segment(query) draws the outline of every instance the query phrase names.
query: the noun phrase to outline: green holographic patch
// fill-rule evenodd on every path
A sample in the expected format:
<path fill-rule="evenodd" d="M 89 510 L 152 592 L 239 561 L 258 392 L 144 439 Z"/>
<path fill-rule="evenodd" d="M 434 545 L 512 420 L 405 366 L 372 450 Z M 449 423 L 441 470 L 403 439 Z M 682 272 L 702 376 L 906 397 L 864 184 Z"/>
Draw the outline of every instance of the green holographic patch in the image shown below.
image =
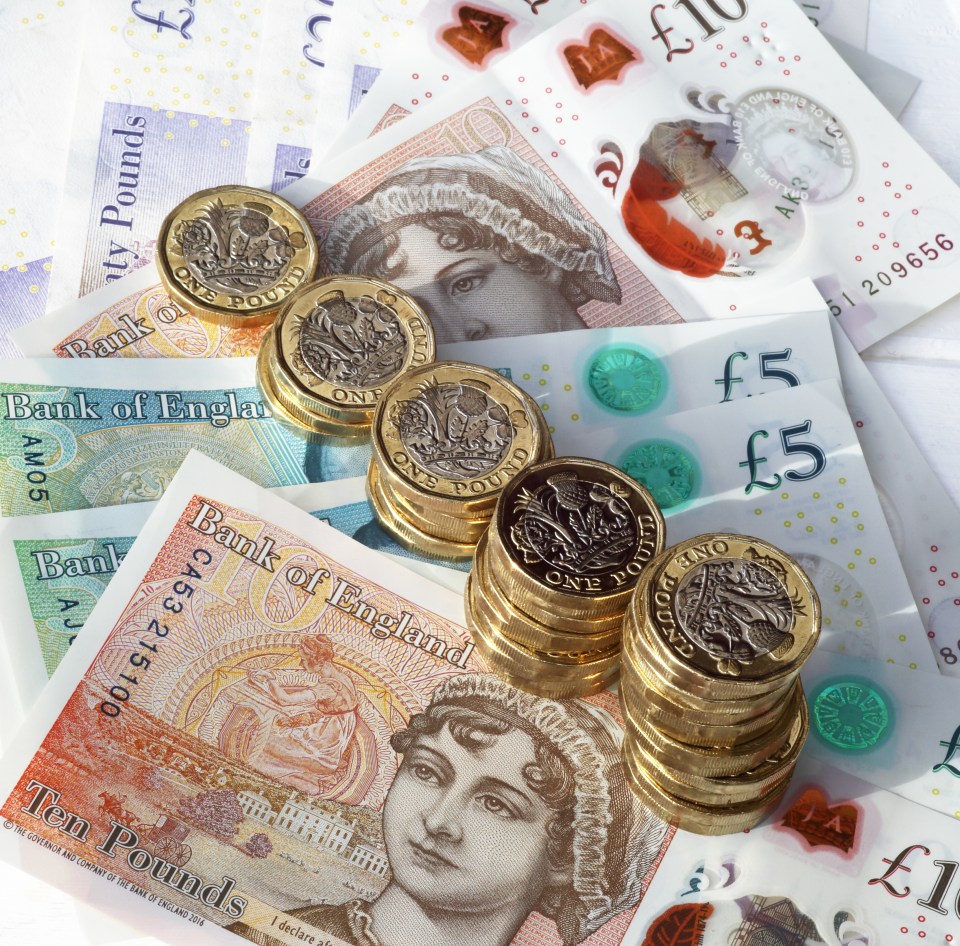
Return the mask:
<path fill-rule="evenodd" d="M 622 457 L 617 466 L 648 489 L 663 512 L 679 505 L 694 497 L 700 480 L 698 464 L 687 451 L 675 443 L 662 440 L 651 440 L 632 446 Z"/>
<path fill-rule="evenodd" d="M 667 387 L 667 380 L 659 360 L 631 345 L 615 344 L 604 347 L 597 351 L 588 364 L 586 373 L 587 387 L 593 397 L 602 407 L 618 413 L 637 414 L 648 412 L 662 401 Z"/>
<path fill-rule="evenodd" d="M 893 727 L 893 713 L 891 701 L 875 683 L 866 679 L 854 677 L 837 677 L 824 682 L 810 698 L 811 718 L 816 736 L 829 746 L 848 752 L 870 752 L 887 739 Z"/>

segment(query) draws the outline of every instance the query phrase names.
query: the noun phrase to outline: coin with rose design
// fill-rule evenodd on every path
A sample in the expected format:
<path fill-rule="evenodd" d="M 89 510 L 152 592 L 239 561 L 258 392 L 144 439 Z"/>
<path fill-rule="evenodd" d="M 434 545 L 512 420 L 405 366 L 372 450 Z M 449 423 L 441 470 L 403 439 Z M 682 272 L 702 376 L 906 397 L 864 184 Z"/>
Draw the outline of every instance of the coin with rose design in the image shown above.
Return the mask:
<path fill-rule="evenodd" d="M 641 635 L 646 635 L 654 663 L 665 677 L 694 686 L 699 694 L 712 699 L 745 699 L 777 689 L 796 673 L 817 642 L 820 631 L 820 607 L 816 590 L 796 562 L 775 546 L 754 537 L 726 534 L 696 536 L 667 550 L 654 561 L 638 588 L 631 606 Z"/>
<path fill-rule="evenodd" d="M 374 414 L 372 434 L 374 457 L 383 479 L 396 491 L 427 507 L 456 516 L 491 512 L 499 495 L 510 479 L 546 455 L 550 447 L 535 401 L 496 371 L 462 362 L 442 361 L 412 369 L 399 376 L 384 391 Z"/>
<path fill-rule="evenodd" d="M 369 425 L 383 389 L 400 374 L 435 360 L 434 332 L 428 317 L 410 295 L 382 280 L 360 276 L 331 276 L 305 285 L 286 302 L 277 316 L 275 328 L 275 367 L 278 382 L 306 411 L 337 423 Z"/>
<path fill-rule="evenodd" d="M 502 493 L 490 532 L 490 560 L 511 586 L 511 596 L 523 610 L 539 609 L 572 617 L 596 620 L 623 611 L 644 568 L 663 548 L 666 533 L 663 516 L 648 490 L 612 465 L 582 457 L 561 457 L 536 465 L 514 479 Z"/>
<path fill-rule="evenodd" d="M 237 184 L 204 189 L 188 197 L 169 213 L 160 227 L 156 259 L 160 278 L 172 299 L 200 318 L 228 326 L 253 325 L 271 320 L 285 301 L 314 277 L 319 257 L 316 239 L 306 219 L 292 204 L 270 192 Z"/>

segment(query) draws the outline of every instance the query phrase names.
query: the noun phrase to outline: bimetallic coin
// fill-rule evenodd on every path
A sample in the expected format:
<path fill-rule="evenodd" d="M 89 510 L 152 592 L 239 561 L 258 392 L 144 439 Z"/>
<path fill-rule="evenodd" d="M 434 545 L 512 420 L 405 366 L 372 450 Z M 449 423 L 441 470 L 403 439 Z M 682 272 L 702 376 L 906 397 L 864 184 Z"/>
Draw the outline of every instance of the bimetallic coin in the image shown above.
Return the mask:
<path fill-rule="evenodd" d="M 375 410 L 372 441 L 383 478 L 396 490 L 417 498 L 431 507 L 455 516 L 491 510 L 505 485 L 529 465 L 538 461 L 549 450 L 536 403 L 511 382 L 490 369 L 453 361 L 433 363 L 402 374 L 386 389 Z"/>
<path fill-rule="evenodd" d="M 435 360 L 434 332 L 427 316 L 412 297 L 377 278 L 356 276 L 331 276 L 306 285 L 286 302 L 275 320 L 279 372 L 290 382 L 294 395 L 307 410 L 341 421 L 369 424 L 384 387 L 400 374 Z"/>
<path fill-rule="evenodd" d="M 640 632 L 652 634 L 659 646 L 652 649 L 660 660 L 671 668 L 671 677 L 688 682 L 709 681 L 709 697 L 716 699 L 743 699 L 775 689 L 799 669 L 815 645 L 820 633 L 820 609 L 818 595 L 809 579 L 789 556 L 763 540 L 741 535 L 715 534 L 694 537 L 669 549 L 653 563 L 633 603 Z"/>
<path fill-rule="evenodd" d="M 655 689 L 637 669 L 624 649 L 621 673 L 621 691 L 628 707 L 641 724 L 645 720 L 662 732 L 683 743 L 701 747 L 736 747 L 766 734 L 777 724 L 785 701 L 789 699 L 792 687 L 798 685 L 796 680 L 784 691 L 778 694 L 773 705 L 762 710 L 755 710 L 747 704 L 739 708 L 737 713 L 717 712 L 712 714 L 700 708 L 694 709 L 675 699 L 675 691 Z M 725 710 L 726 705 L 713 703 Z"/>
<path fill-rule="evenodd" d="M 592 651 L 584 653 L 573 653 L 561 650 L 551 651 L 536 650 L 515 642 L 505 635 L 495 621 L 480 622 L 485 628 L 488 641 L 492 641 L 503 653 L 525 664 L 541 664 L 544 670 L 563 670 L 576 668 L 591 672 L 612 661 L 619 661 L 620 653 L 619 642 L 601 651 Z M 474 607 L 479 601 L 475 572 L 468 576 L 465 592 L 465 600 L 468 610 L 474 610 L 476 617 L 480 617 L 478 609 Z"/>
<path fill-rule="evenodd" d="M 640 768 L 657 784 L 680 800 L 705 805 L 722 805 L 747 803 L 776 789 L 791 777 L 797 761 L 762 766 L 762 772 L 756 771 L 725 777 L 701 778 L 690 776 L 662 763 L 657 757 L 649 753 L 635 739 L 627 738 L 623 748 L 624 755 L 631 754 Z"/>
<path fill-rule="evenodd" d="M 777 808 L 789 785 L 789 780 L 785 780 L 765 795 L 746 803 L 711 806 L 682 800 L 658 784 L 644 772 L 631 753 L 624 751 L 623 755 L 625 772 L 630 786 L 641 802 L 663 820 L 684 830 L 703 835 L 714 836 L 737 833 L 756 826 Z"/>
<path fill-rule="evenodd" d="M 798 683 L 788 699 L 778 707 L 771 727 L 747 740 L 734 745 L 706 746 L 693 745 L 664 732 L 640 711 L 630 692 L 621 684 L 620 700 L 625 713 L 629 712 L 632 734 L 636 742 L 663 765 L 682 773 L 678 777 L 697 785 L 696 779 L 732 776 L 754 770 L 772 757 L 780 755 L 784 747 L 804 738 L 808 727 L 808 717 L 803 692 Z"/>
<path fill-rule="evenodd" d="M 513 480 L 503 491 L 491 530 L 491 561 L 504 570 L 510 584 L 523 593 L 531 606 L 575 617 L 608 616 L 623 611 L 645 566 L 662 550 L 665 539 L 664 517 L 648 492 L 618 469 L 604 462 L 577 457 L 563 457 L 535 465 Z"/>
<path fill-rule="evenodd" d="M 307 221 L 291 203 L 269 192 L 249 187 L 228 185 L 202 190 L 190 196 L 169 213 L 161 226 L 155 259 L 162 282 L 172 299 L 201 318 L 227 325 L 253 325 L 273 319 L 282 303 L 314 277 L 319 257 L 316 240 Z"/>
<path fill-rule="evenodd" d="M 356 429 L 343 425 L 329 425 L 304 411 L 277 386 L 275 373 L 271 370 L 271 350 L 274 346 L 272 326 L 262 340 L 257 359 L 257 384 L 264 402 L 268 407 L 274 419 L 299 436 L 309 441 L 329 445 L 355 446 L 359 440 L 368 439 L 369 428 Z"/>
<path fill-rule="evenodd" d="M 481 622 L 468 605 L 466 610 L 467 626 L 471 633 L 477 650 L 496 673 L 512 685 L 540 696 L 556 699 L 588 696 L 606 689 L 616 681 L 619 673 L 619 660 L 615 658 L 605 660 L 595 667 L 582 666 L 551 666 L 540 661 L 517 657 L 502 647 L 502 638 Z"/>
<path fill-rule="evenodd" d="M 658 653 L 661 645 L 651 630 L 640 632 L 634 612 L 628 611 L 624 618 L 623 646 L 625 667 L 636 679 L 638 685 L 642 685 L 653 691 L 652 698 L 662 695 L 662 699 L 672 703 L 676 711 L 692 722 L 708 724 L 713 721 L 732 724 L 749 720 L 769 710 L 781 701 L 799 676 L 797 671 L 781 679 L 764 692 L 750 692 L 742 698 L 728 694 L 716 695 L 717 686 L 714 680 L 697 676 L 689 671 L 685 674 L 674 674 L 674 668 L 659 659 Z"/>
<path fill-rule="evenodd" d="M 474 555 L 475 543 L 460 543 L 440 538 L 427 532 L 401 515 L 384 496 L 380 484 L 377 463 L 371 463 L 368 469 L 366 489 L 368 499 L 380 525 L 400 544 L 412 551 L 435 558 L 457 561 L 468 560 Z"/>
<path fill-rule="evenodd" d="M 490 600 L 496 604 L 503 602 L 503 607 L 515 612 L 534 626 L 548 632 L 557 633 L 561 639 L 571 638 L 575 640 L 583 638 L 597 639 L 609 637 L 611 642 L 622 638 L 623 615 L 617 613 L 593 618 L 570 618 L 557 612 L 529 605 L 522 590 L 510 581 L 509 576 L 498 569 L 490 553 L 490 530 L 488 530 L 478 544 L 475 566 L 480 584 Z"/>
<path fill-rule="evenodd" d="M 518 611 L 491 587 L 480 564 L 480 545 L 474 559 L 472 593 L 472 603 L 476 610 L 478 619 L 496 628 L 500 634 L 512 642 L 537 652 L 556 654 L 567 654 L 573 657 L 608 652 L 613 648 L 620 648 L 620 634 L 618 629 L 601 635 L 581 635 L 558 632 Z"/>
<path fill-rule="evenodd" d="M 489 527 L 491 516 L 479 513 L 475 516 L 467 515 L 455 516 L 430 507 L 423 503 L 412 499 L 401 491 L 394 488 L 389 481 L 381 475 L 379 479 L 380 489 L 383 496 L 403 517 L 422 526 L 425 530 L 444 538 L 467 544 L 476 544 Z"/>

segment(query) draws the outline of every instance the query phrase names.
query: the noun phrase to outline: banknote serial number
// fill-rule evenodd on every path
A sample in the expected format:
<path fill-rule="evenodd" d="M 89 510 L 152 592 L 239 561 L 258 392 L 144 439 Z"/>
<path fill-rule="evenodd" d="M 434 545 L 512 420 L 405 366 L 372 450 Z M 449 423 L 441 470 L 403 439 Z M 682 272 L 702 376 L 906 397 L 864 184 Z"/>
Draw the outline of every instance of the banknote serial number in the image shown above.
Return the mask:
<path fill-rule="evenodd" d="M 905 279 L 914 271 L 920 270 L 927 264 L 938 260 L 943 254 L 951 252 L 955 247 L 955 242 L 945 234 L 938 234 L 933 239 L 920 244 L 915 250 L 907 253 L 902 261 L 895 261 L 886 268 L 877 272 L 875 276 L 862 280 L 861 287 L 866 291 L 868 296 L 875 296 L 881 293 L 882 289 L 890 286 L 898 279 Z M 839 314 L 830 306 L 835 315 Z"/>
<path fill-rule="evenodd" d="M 130 700 L 135 688 L 139 686 L 149 668 L 159 652 L 159 642 L 170 634 L 170 627 L 155 618 L 149 622 L 144 638 L 138 641 L 139 648 L 132 651 L 127 660 L 130 669 L 117 674 L 116 681 L 107 691 L 109 699 L 103 700 L 99 707 L 101 714 L 111 718 L 119 717 L 122 706 Z M 197 587 L 184 579 L 202 580 L 203 576 L 189 561 L 171 587 L 171 594 L 163 599 L 162 608 L 169 613 L 178 614 L 183 611 L 184 601 L 192 598 Z M 212 554 L 204 549 L 195 549 L 192 556 L 194 562 L 206 566 L 212 563 Z"/>

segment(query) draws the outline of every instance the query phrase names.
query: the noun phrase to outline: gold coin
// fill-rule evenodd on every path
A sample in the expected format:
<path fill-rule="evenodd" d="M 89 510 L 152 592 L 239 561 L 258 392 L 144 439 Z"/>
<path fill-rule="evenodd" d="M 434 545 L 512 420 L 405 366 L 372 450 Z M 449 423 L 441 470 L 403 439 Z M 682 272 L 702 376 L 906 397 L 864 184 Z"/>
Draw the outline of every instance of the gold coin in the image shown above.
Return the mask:
<path fill-rule="evenodd" d="M 688 668 L 672 666 L 660 660 L 661 643 L 651 630 L 641 634 L 633 609 L 628 609 L 623 621 L 623 637 L 624 659 L 631 672 L 635 672 L 637 682 L 681 707 L 690 720 L 707 724 L 721 716 L 726 723 L 749 719 L 775 706 L 798 677 L 800 671 L 795 671 L 782 679 L 772 683 L 766 692 L 749 692 L 742 696 L 721 692 L 717 695 L 718 689 L 715 680 L 701 677 Z"/>
<path fill-rule="evenodd" d="M 752 714 L 749 707 L 737 715 L 718 713 L 711 715 L 698 709 L 691 709 L 650 687 L 624 652 L 621 674 L 621 690 L 625 701 L 635 715 L 648 721 L 662 732 L 684 743 L 704 747 L 734 747 L 759 737 L 769 731 L 777 722 L 785 699 L 789 699 L 790 687 L 779 695 L 774 705 Z"/>
<path fill-rule="evenodd" d="M 384 392 L 375 410 L 372 441 L 383 479 L 389 481 L 393 489 L 450 515 L 475 515 L 492 509 L 502 489 L 512 477 L 539 459 L 548 448 L 538 416 L 540 409 L 530 397 L 494 370 L 449 360 L 415 368 L 396 378 Z"/>
<path fill-rule="evenodd" d="M 276 378 L 270 368 L 270 350 L 273 344 L 272 326 L 262 340 L 257 359 L 257 382 L 262 398 L 276 421 L 299 436 L 309 441 L 329 445 L 355 446 L 359 440 L 369 439 L 369 428 L 362 428 L 357 431 L 347 426 L 328 425 L 302 410 L 286 396 L 275 384 Z"/>
<path fill-rule="evenodd" d="M 525 665 L 542 664 L 552 670 L 581 669 L 589 673 L 605 667 L 612 662 L 619 663 L 620 655 L 619 640 L 615 645 L 599 651 L 575 652 L 560 650 L 541 650 L 528 647 L 513 640 L 504 633 L 499 621 L 499 615 L 483 608 L 484 601 L 479 597 L 475 571 L 468 575 L 465 591 L 465 603 L 468 611 L 473 610 L 478 624 L 484 627 L 486 639 L 505 655 Z"/>
<path fill-rule="evenodd" d="M 511 642 L 538 653 L 551 654 L 564 654 L 575 657 L 606 652 L 619 646 L 619 634 L 609 635 L 602 638 L 595 638 L 557 633 L 508 608 L 488 594 L 488 588 L 482 584 L 481 572 L 475 572 L 472 606 L 476 609 L 476 617 L 489 625 L 497 628 L 498 633 Z"/>
<path fill-rule="evenodd" d="M 413 298 L 394 286 L 370 276 L 330 276 L 304 286 L 286 301 L 277 317 L 275 329 L 279 370 L 304 408 L 337 421 L 369 424 L 384 387 L 401 373 L 435 360 L 434 333 L 429 319 Z"/>
<path fill-rule="evenodd" d="M 624 611 L 643 568 L 663 549 L 665 534 L 664 518 L 649 492 L 617 468 L 600 461 L 577 457 L 562 457 L 535 465 L 508 483 L 498 503 L 491 534 L 491 557 L 532 606 L 572 617 L 608 616 Z"/>
<path fill-rule="evenodd" d="M 545 608 L 532 603 L 525 591 L 511 580 L 510 574 L 500 566 L 492 551 L 493 530 L 488 530 L 483 543 L 483 569 L 486 576 L 485 585 L 491 598 L 507 601 L 518 613 L 554 631 L 566 634 L 596 636 L 611 634 L 622 635 L 624 615 L 621 611 L 606 615 L 599 611 L 580 617 L 570 617 L 556 607 Z"/>
<path fill-rule="evenodd" d="M 174 300 L 200 318 L 230 326 L 252 325 L 271 320 L 285 300 L 314 277 L 319 255 L 315 237 L 306 219 L 291 203 L 269 192 L 241 185 L 228 185 L 201 190 L 184 200 L 168 214 L 161 226 L 155 259 L 163 286 Z"/>
<path fill-rule="evenodd" d="M 698 693 L 713 699 L 744 699 L 773 691 L 800 668 L 815 645 L 820 633 L 820 608 L 816 590 L 795 561 L 764 540 L 739 535 L 714 534 L 698 536 L 666 550 L 651 566 L 630 604 L 641 632 L 649 637 L 656 661 L 670 668 L 669 677 L 689 684 Z"/>
<path fill-rule="evenodd" d="M 725 777 L 701 778 L 690 776 L 664 764 L 634 739 L 631 733 L 624 740 L 623 755 L 632 755 L 637 765 L 662 788 L 681 801 L 711 806 L 748 803 L 776 789 L 792 776 L 796 762 L 782 764 L 766 769 L 763 776 L 751 772 Z"/>
<path fill-rule="evenodd" d="M 511 685 L 543 697 L 558 699 L 588 696 L 606 689 L 616 681 L 619 671 L 619 661 L 614 660 L 597 669 L 589 671 L 582 667 L 571 667 L 556 669 L 542 663 L 516 660 L 498 647 L 497 640 L 483 624 L 478 622 L 468 606 L 466 610 L 467 626 L 470 631 L 477 650 L 495 672 Z"/>
<path fill-rule="evenodd" d="M 479 610 L 498 627 L 501 633 L 515 642 L 536 651 L 578 653 L 597 653 L 620 645 L 620 624 L 614 624 L 613 629 L 600 633 L 573 633 L 560 630 L 519 610 L 506 598 L 498 587 L 493 575 L 488 573 L 485 562 L 486 535 L 478 543 L 473 565 L 474 578 L 473 587 Z M 551 621 L 551 616 L 543 613 L 543 621 Z"/>
<path fill-rule="evenodd" d="M 642 803 L 662 820 L 693 833 L 708 836 L 715 836 L 738 833 L 756 826 L 776 809 L 787 790 L 790 780 L 785 780 L 767 795 L 747 803 L 712 806 L 698 804 L 680 799 L 669 792 L 646 775 L 638 765 L 631 753 L 623 752 L 624 768 L 629 785 Z"/>
<path fill-rule="evenodd" d="M 384 497 L 380 486 L 378 466 L 371 462 L 368 472 L 366 483 L 367 497 L 380 525 L 400 544 L 407 549 L 431 557 L 456 561 L 469 560 L 474 555 L 475 545 L 455 542 L 443 539 L 426 532 L 406 519 Z"/>
<path fill-rule="evenodd" d="M 713 746 L 701 746 L 690 744 L 663 731 L 645 715 L 621 682 L 620 701 L 625 717 L 629 718 L 633 736 L 636 742 L 663 765 L 679 773 L 678 778 L 689 779 L 731 776 L 753 770 L 798 739 L 803 740 L 808 726 L 806 705 L 802 688 L 799 684 L 774 716 L 772 725 L 764 731 L 738 743 Z"/>
<path fill-rule="evenodd" d="M 456 516 L 438 510 L 423 503 L 412 502 L 408 496 L 397 490 L 382 475 L 382 468 L 379 467 L 381 475 L 379 480 L 381 492 L 387 501 L 404 517 L 414 522 L 421 522 L 430 532 L 451 540 L 468 544 L 476 544 L 488 528 L 491 520 L 489 515 L 473 517 L 466 513 Z M 372 457 L 371 462 L 376 463 L 376 459 Z"/>

